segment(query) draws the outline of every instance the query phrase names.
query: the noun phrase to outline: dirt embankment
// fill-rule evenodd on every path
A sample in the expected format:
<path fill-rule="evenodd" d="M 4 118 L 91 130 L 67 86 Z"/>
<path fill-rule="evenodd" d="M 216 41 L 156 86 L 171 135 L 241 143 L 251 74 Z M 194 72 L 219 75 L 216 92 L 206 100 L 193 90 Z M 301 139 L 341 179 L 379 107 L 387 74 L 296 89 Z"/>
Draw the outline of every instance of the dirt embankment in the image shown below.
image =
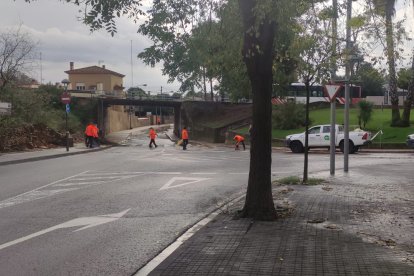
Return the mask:
<path fill-rule="evenodd" d="M 34 149 L 39 149 L 52 148 L 65 145 L 65 138 L 64 134 L 59 133 L 52 129 L 44 125 L 40 124 L 35 125 L 30 125 L 14 128 L 2 129 L 0 132 L 0 152 L 9 152 L 22 151 Z M 79 137 L 74 138 L 74 140 L 79 140 Z"/>

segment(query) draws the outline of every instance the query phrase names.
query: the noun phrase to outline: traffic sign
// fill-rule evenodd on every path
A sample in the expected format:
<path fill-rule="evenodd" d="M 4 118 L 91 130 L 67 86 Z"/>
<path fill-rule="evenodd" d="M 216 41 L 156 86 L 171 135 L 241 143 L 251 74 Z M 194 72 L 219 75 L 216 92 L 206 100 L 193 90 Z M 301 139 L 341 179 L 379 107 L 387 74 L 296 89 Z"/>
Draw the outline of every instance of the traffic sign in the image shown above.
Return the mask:
<path fill-rule="evenodd" d="M 70 113 L 70 104 L 66 104 L 66 113 Z"/>
<path fill-rule="evenodd" d="M 67 92 L 63 92 L 61 96 L 61 102 L 64 104 L 69 104 L 71 101 L 71 95 Z"/>
<path fill-rule="evenodd" d="M 328 93 L 328 98 L 329 96 L 330 101 L 334 101 L 340 88 L 341 88 L 341 85 L 337 85 L 336 84 L 332 85 L 325 85 L 325 87 Z"/>

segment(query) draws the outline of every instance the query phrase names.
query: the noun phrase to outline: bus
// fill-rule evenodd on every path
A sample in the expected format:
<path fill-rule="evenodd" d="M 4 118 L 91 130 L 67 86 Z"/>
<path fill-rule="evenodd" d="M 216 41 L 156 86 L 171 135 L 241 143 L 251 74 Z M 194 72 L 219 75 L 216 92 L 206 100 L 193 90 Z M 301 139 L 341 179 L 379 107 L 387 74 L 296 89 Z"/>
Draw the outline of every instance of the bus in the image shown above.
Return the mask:
<path fill-rule="evenodd" d="M 293 83 L 287 87 L 286 96 L 282 97 L 272 97 L 272 104 L 282 104 L 288 101 L 294 101 L 298 103 L 306 104 L 306 89 L 305 84 L 301 83 Z M 323 85 L 315 84 L 310 87 L 309 103 L 315 103 L 330 102 L 327 91 Z M 353 85 L 351 83 L 350 90 L 350 103 L 355 104 L 362 100 L 361 96 L 362 94 L 362 90 L 361 86 Z M 339 91 L 337 95 L 336 102 L 340 104 L 345 104 L 345 85 L 341 84 L 341 86 Z"/>

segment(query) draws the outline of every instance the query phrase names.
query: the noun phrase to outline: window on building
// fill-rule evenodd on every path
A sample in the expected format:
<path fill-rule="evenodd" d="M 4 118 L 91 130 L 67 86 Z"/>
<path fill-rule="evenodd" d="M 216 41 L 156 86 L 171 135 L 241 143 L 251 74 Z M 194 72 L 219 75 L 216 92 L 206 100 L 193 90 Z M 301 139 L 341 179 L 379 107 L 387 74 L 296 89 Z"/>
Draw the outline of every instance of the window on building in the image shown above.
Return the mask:
<path fill-rule="evenodd" d="M 76 90 L 86 90 L 85 85 L 84 83 L 76 83 Z"/>

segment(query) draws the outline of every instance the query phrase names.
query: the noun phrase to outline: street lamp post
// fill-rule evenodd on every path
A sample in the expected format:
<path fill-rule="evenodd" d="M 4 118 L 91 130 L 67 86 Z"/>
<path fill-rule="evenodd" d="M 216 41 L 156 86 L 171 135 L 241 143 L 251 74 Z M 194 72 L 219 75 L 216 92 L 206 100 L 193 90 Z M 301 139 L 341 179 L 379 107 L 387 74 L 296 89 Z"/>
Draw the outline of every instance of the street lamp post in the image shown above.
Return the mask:
<path fill-rule="evenodd" d="M 68 97 L 67 93 L 67 89 L 70 82 L 66 79 L 62 80 L 65 90 L 64 95 L 66 96 L 62 97 L 62 102 L 66 104 L 65 113 L 65 124 L 66 132 L 65 136 L 66 142 L 66 151 L 69 151 L 69 140 L 68 121 L 68 106 L 70 102 L 70 97 Z"/>

